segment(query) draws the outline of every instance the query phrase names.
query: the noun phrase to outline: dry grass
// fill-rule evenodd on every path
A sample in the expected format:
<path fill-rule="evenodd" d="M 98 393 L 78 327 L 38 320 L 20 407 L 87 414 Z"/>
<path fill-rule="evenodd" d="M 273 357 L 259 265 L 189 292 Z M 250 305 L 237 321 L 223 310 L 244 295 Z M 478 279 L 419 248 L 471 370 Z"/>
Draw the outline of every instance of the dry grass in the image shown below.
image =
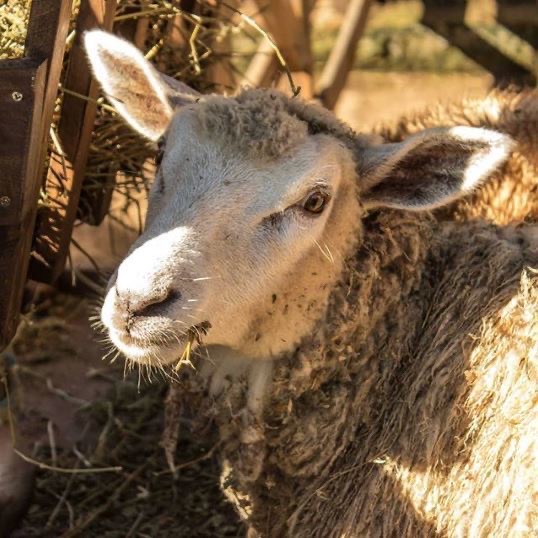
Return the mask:
<path fill-rule="evenodd" d="M 39 472 L 34 502 L 22 527 L 15 537 L 43 536 L 43 528 L 49 536 L 159 536 L 220 537 L 240 535 L 240 525 L 218 487 L 218 465 L 214 457 L 204 458 L 212 447 L 201 447 L 184 439 L 180 442 L 176 468 L 180 467 L 175 480 L 167 466 L 159 441 L 163 427 L 163 396 L 165 389 L 162 384 L 145 385 L 138 391 L 136 378 L 118 382 L 109 400 L 96 402 L 80 413 L 81 419 L 89 421 L 99 432 L 97 446 L 86 448 L 84 455 L 93 466 L 121 466 L 123 470 L 118 473 L 67 474 L 54 472 Z M 83 469 L 84 462 L 72 452 L 59 452 L 57 464 L 63 467 Z M 49 457 L 48 450 L 42 449 L 40 458 Z"/>
<path fill-rule="evenodd" d="M 24 46 L 26 35 L 26 29 L 29 17 L 31 4 L 31 0 L 20 0 L 16 1 L 10 0 L 2 0 L 0 3 L 0 60 L 23 57 L 24 51 Z"/>

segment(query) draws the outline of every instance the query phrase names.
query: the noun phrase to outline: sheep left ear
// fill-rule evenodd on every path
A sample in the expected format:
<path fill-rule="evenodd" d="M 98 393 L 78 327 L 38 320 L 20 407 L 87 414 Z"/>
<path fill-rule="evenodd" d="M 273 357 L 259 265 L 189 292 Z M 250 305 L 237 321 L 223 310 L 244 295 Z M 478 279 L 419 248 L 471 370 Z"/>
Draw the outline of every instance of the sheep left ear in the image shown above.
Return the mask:
<path fill-rule="evenodd" d="M 109 33 L 98 30 L 92 30 L 84 34 L 84 45 L 95 76 L 100 83 L 108 98 L 122 117 L 137 131 L 148 139 L 155 141 L 164 133 L 176 109 L 183 105 L 195 102 L 199 94 L 185 84 L 158 72 L 134 45 Z"/>
<path fill-rule="evenodd" d="M 463 126 L 459 127 L 427 129 L 400 143 L 379 145 L 368 148 L 359 156 L 359 169 L 363 203 L 367 208 L 380 207 L 388 207 L 412 210 L 426 210 L 444 205 L 472 191 L 507 159 L 513 144 L 511 138 L 501 133 L 484 129 Z"/>

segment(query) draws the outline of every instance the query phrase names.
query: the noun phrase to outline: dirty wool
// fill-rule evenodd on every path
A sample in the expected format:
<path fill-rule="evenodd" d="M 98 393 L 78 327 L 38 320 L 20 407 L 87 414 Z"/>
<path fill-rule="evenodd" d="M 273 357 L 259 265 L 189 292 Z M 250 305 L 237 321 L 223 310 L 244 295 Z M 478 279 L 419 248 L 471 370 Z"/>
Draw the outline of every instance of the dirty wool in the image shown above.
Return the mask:
<path fill-rule="evenodd" d="M 221 395 L 210 398 L 203 381 L 192 370 L 170 389 L 165 445 L 172 454 L 179 410 L 190 409 L 197 432 L 209 423 L 217 424 L 221 441 L 222 469 L 221 485 L 254 536 L 280 537 L 449 536 L 529 536 L 537 529 L 536 472 L 538 465 L 538 414 L 536 386 L 538 379 L 538 235 L 535 227 L 521 221 L 534 218 L 535 202 L 518 183 L 524 182 L 532 189 L 537 178 L 527 175 L 535 164 L 531 141 L 524 136 L 503 171 L 519 170 L 515 176 L 505 176 L 515 197 L 520 196 L 521 206 L 496 206 L 496 196 L 503 196 L 505 185 L 500 175 L 472 200 L 452 207 L 451 212 L 423 216 L 392 210 L 375 211 L 364 217 L 358 249 L 347 256 L 343 273 L 331 295 L 325 314 L 295 350 L 277 361 L 262 414 L 255 416 L 247 409 L 247 381 L 233 380 Z M 483 118 L 476 122 L 510 132 L 510 121 L 503 125 Z M 430 113 L 416 129 L 445 121 Z M 501 106 L 497 117 L 504 121 L 507 113 Z M 285 316 L 286 304 L 275 304 Z M 524 96 L 509 102 L 526 103 Z M 469 123 L 462 114 L 457 123 Z"/>

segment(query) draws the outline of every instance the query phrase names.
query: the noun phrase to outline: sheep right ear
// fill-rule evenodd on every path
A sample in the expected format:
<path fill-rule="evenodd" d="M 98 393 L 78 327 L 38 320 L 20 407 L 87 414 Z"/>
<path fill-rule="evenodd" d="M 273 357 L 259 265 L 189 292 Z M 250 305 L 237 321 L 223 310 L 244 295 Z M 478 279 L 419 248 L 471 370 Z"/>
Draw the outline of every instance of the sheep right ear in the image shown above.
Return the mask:
<path fill-rule="evenodd" d="M 94 73 L 107 96 L 117 111 L 134 129 L 147 138 L 156 142 L 165 131 L 174 113 L 174 109 L 184 104 L 194 102 L 199 94 L 184 84 L 169 77 L 160 74 L 134 45 L 109 33 L 98 30 L 94 30 L 84 34 L 84 45 Z"/>
<path fill-rule="evenodd" d="M 359 162 L 362 187 L 362 200 L 366 208 L 388 207 L 418 211 L 431 209 L 445 205 L 471 192 L 507 160 L 514 143 L 508 135 L 486 129 L 463 126 L 454 127 L 426 129 L 400 143 L 384 144 L 373 146 L 362 151 Z"/>

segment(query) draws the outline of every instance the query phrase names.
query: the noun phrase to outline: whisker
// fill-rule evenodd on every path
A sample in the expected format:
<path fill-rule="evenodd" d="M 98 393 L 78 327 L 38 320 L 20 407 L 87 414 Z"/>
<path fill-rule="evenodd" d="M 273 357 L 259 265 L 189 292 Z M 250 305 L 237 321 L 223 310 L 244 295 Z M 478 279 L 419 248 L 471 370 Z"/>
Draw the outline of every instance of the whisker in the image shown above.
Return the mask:
<path fill-rule="evenodd" d="M 314 242 L 317 246 L 322 254 L 329 262 L 334 263 L 334 259 L 333 259 L 327 255 L 327 254 L 318 242 L 318 241 L 314 239 Z"/>

